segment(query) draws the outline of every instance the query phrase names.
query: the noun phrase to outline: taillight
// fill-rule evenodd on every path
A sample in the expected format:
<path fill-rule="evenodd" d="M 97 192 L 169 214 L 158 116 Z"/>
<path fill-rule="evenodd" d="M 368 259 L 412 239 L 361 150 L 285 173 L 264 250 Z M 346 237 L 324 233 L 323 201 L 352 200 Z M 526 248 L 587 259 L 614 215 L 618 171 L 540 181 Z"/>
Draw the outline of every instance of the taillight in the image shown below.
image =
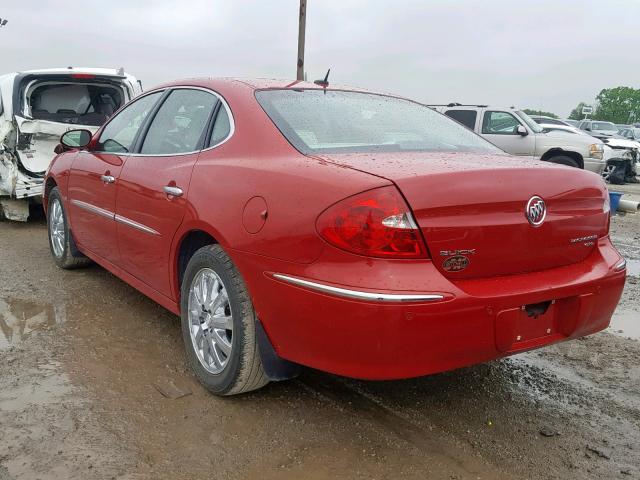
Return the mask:
<path fill-rule="evenodd" d="M 407 205 L 395 187 L 389 186 L 367 191 L 350 197 L 331 206 L 319 216 L 316 226 L 321 237 L 334 246 L 358 254 L 375 257 L 396 258 L 427 258 L 427 251 L 417 226 Z"/>

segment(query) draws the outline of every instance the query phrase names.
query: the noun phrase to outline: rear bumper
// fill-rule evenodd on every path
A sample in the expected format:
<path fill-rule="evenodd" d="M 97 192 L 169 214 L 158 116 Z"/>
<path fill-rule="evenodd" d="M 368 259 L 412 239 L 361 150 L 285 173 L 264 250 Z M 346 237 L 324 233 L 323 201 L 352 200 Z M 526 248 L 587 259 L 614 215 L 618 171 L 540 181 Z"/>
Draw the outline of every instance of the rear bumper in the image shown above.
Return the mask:
<path fill-rule="evenodd" d="M 332 373 L 364 379 L 392 379 L 414 377 L 461 367 L 597 332 L 607 327 L 621 295 L 625 279 L 625 270 L 616 270 L 622 259 L 606 237 L 585 261 L 578 264 L 527 274 L 450 282 L 437 271 L 431 262 L 363 261 L 337 263 L 333 253 L 323 256 L 314 264 L 305 266 L 283 263 L 236 252 L 231 253 L 246 278 L 258 314 L 277 353 L 285 359 Z M 284 276 L 352 292 L 394 295 L 431 295 L 443 298 L 423 300 L 385 300 L 351 297 L 293 282 L 272 274 L 288 267 Z M 536 318 L 529 317 L 522 306 L 549 302 L 547 311 Z M 374 289 L 375 284 L 395 288 L 391 290 Z"/>

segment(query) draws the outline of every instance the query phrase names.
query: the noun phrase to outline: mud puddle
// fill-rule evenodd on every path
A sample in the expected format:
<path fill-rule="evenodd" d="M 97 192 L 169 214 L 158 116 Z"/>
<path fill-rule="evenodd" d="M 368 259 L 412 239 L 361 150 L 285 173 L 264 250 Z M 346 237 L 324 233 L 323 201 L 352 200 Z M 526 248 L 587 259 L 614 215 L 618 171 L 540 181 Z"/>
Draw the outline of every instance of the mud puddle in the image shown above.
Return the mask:
<path fill-rule="evenodd" d="M 629 276 L 640 277 L 640 259 L 626 259 L 627 275 Z"/>
<path fill-rule="evenodd" d="M 40 304 L 33 302 L 12 298 L 0 299 L 0 351 L 19 344 L 33 332 L 61 324 L 65 321 L 65 309 L 63 305 Z"/>
<path fill-rule="evenodd" d="M 616 335 L 618 335 L 636 340 L 640 340 L 640 309 L 631 310 L 623 309 L 618 309 L 614 314 L 608 331 Z"/>

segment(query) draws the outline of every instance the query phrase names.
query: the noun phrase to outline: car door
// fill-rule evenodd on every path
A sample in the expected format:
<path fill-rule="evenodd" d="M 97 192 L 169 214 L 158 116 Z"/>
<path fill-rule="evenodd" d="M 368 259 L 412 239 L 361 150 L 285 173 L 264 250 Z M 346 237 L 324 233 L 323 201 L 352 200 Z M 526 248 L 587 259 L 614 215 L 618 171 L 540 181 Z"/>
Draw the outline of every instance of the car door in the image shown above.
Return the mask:
<path fill-rule="evenodd" d="M 137 152 L 128 157 L 117 186 L 116 219 L 118 243 L 121 255 L 121 266 L 129 273 L 164 295 L 171 297 L 169 270 L 170 248 L 175 234 L 184 216 L 192 170 L 204 144 L 208 127 L 221 103 L 214 93 L 200 89 L 186 88 L 177 88 L 170 91 L 138 141 Z"/>
<path fill-rule="evenodd" d="M 112 118 L 99 135 L 91 141 L 87 149 L 79 152 L 71 167 L 68 188 L 68 200 L 71 225 L 75 240 L 85 249 L 113 263 L 117 263 L 119 255 L 117 246 L 115 225 L 116 185 L 126 159 L 142 124 L 162 93 L 157 92 L 142 97 L 130 104 Z"/>
<path fill-rule="evenodd" d="M 504 111 L 485 110 L 483 114 L 481 132 L 482 136 L 503 150 L 514 155 L 534 157 L 535 151 L 535 137 L 512 113 Z M 518 127 L 522 127 L 527 131 L 527 135 L 521 135 L 518 131 Z"/>

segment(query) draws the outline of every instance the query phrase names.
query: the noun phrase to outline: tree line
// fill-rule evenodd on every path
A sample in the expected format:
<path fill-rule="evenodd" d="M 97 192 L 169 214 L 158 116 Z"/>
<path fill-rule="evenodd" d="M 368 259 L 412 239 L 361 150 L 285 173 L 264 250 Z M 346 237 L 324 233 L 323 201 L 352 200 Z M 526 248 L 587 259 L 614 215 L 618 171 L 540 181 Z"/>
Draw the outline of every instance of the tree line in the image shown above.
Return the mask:
<path fill-rule="evenodd" d="M 571 112 L 568 118 L 575 120 L 580 120 L 585 117 L 582 113 L 583 106 L 594 106 L 594 112 L 588 116 L 591 118 L 604 121 L 608 121 L 618 124 L 629 124 L 640 122 L 640 89 L 635 89 L 631 87 L 620 86 L 601 90 L 597 96 L 595 105 L 590 105 L 585 102 L 580 102 Z M 528 114 L 543 115 L 555 118 L 559 118 L 554 113 L 528 109 L 523 110 Z"/>

